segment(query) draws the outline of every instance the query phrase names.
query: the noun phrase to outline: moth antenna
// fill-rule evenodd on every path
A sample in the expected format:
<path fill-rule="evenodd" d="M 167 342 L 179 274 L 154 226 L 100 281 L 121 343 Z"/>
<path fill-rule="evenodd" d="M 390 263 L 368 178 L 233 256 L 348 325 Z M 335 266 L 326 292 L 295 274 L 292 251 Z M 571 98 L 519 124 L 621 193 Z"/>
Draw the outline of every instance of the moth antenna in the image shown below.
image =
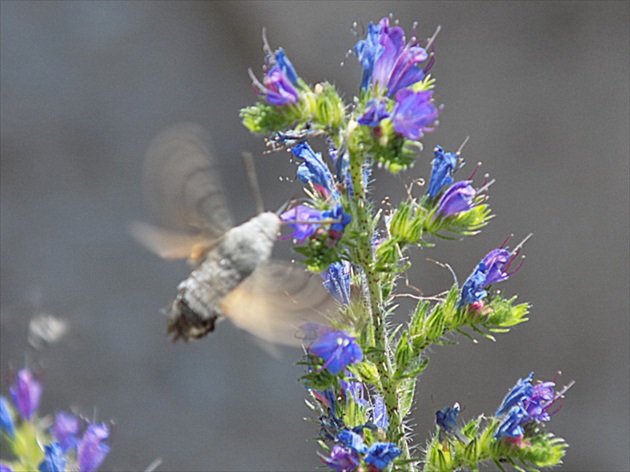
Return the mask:
<path fill-rule="evenodd" d="M 248 152 L 243 152 L 242 155 L 244 164 L 250 185 L 251 190 L 256 202 L 257 211 L 259 215 L 264 212 L 264 205 L 256 172 L 254 160 L 252 154 Z"/>

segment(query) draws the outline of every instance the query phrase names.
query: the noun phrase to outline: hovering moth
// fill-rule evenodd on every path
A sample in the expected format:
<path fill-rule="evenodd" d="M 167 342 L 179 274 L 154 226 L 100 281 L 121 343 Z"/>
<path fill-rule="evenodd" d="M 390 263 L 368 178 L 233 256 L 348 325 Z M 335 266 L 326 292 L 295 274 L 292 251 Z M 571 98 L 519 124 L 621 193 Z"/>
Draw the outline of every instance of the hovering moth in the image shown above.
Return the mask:
<path fill-rule="evenodd" d="M 301 266 L 271 259 L 271 253 L 281 226 L 281 219 L 274 212 L 264 212 L 237 226 L 233 226 L 206 133 L 198 125 L 187 123 L 170 127 L 157 136 L 150 145 L 144 163 L 143 175 L 145 189 L 151 208 L 160 218 L 160 227 L 138 222 L 131 224 L 132 235 L 151 251 L 166 259 L 188 258 L 194 268 L 190 276 L 178 285 L 176 298 L 168 310 L 168 331 L 173 340 L 203 337 L 214 330 L 216 320 L 226 317 L 238 327 L 265 341 L 288 345 L 300 345 L 299 326 L 308 322 L 324 323 L 324 313 L 334 307 L 334 299 L 323 287 L 321 278 L 307 274 Z"/>

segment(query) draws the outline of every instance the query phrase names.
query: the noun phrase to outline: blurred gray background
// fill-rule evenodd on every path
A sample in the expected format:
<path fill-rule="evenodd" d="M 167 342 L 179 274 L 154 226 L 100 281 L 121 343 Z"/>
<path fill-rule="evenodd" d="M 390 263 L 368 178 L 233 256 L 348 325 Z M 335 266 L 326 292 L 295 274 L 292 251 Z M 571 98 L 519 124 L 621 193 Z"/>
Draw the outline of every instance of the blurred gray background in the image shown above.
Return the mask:
<path fill-rule="evenodd" d="M 450 263 L 462 282 L 480 258 L 512 232 L 516 242 L 533 231 L 524 268 L 500 289 L 533 303 L 530 322 L 497 339 L 436 348 L 417 390 L 416 441 L 421 446 L 433 430 L 434 411 L 459 400 L 465 419 L 494 410 L 514 381 L 534 370 L 537 378 L 550 379 L 561 369 L 560 384 L 577 381 L 549 428 L 570 443 L 564 471 L 629 471 L 629 308 L 628 304 L 629 24 L 629 2 L 295 2 L 1 2 L 1 392 L 7 394 L 9 370 L 27 365 L 43 373 L 43 413 L 73 407 L 90 417 L 115 420 L 111 452 L 102 470 L 142 470 L 157 457 L 164 458 L 160 470 L 312 470 L 318 465 L 315 426 L 301 420 L 310 413 L 303 403 L 305 391 L 296 381 L 302 370 L 291 364 L 300 352 L 287 350 L 279 361 L 266 355 L 246 335 L 224 322 L 204 341 L 172 344 L 165 337 L 165 319 L 160 313 L 189 269 L 184 263 L 162 261 L 132 241 L 125 228 L 132 219 L 149 220 L 140 186 L 142 157 L 151 138 L 167 125 L 184 120 L 198 121 L 212 132 L 235 219 L 242 222 L 256 212 L 239 154 L 245 149 L 255 153 L 266 206 L 272 210 L 301 191 L 297 183 L 279 182 L 278 175 L 295 176 L 285 154 L 263 155 L 263 139 L 249 135 L 239 122 L 238 109 L 255 101 L 246 69 L 261 73 L 261 30 L 266 26 L 271 47 L 283 46 L 302 77 L 309 82 L 332 80 L 349 98 L 357 92 L 361 71 L 354 58 L 345 56 L 357 39 L 350 28 L 393 13 L 407 31 L 417 19 L 419 36 L 427 37 L 441 24 L 434 75 L 438 79 L 437 100 L 445 105 L 437 132 L 428 135 L 415 169 L 399 177 L 377 174 L 376 194 L 402 198 L 401 183 L 428 174 L 435 144 L 454 150 L 470 135 L 464 154 L 469 163 L 460 177 L 468 175 L 478 160 L 497 182 L 489 192 L 496 217 L 481 236 L 415 252 L 411 282 L 431 295 L 451 286 L 451 275 L 425 258 Z M 70 331 L 58 344 L 38 351 L 29 346 L 26 335 L 29 319 L 48 312 L 69 322 Z M 277 254 L 288 258 L 289 244 L 278 244 Z"/>

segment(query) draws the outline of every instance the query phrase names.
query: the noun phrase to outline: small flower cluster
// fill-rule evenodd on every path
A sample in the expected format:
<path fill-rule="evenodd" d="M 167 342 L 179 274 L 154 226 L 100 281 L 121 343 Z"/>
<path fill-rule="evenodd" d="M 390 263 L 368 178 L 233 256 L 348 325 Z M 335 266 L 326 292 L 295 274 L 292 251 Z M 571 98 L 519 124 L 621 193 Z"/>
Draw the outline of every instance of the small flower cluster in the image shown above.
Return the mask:
<path fill-rule="evenodd" d="M 441 107 L 435 103 L 435 80 L 428 74 L 435 62 L 434 36 L 421 46 L 414 33 L 408 41 L 401 27 L 387 18 L 368 25 L 366 36 L 357 42 L 353 50 L 363 70 L 359 95 L 347 106 L 333 85 L 325 82 L 310 86 L 299 75 L 282 48 L 273 52 L 265 41 L 266 57 L 262 82 L 250 73 L 259 102 L 240 111 L 244 126 L 256 134 L 268 134 L 268 144 L 275 149 L 288 149 L 298 165 L 296 174 L 307 195 L 279 216 L 292 231 L 280 239 L 292 239 L 309 271 L 322 274 L 324 286 L 338 302 L 338 312 L 330 318 L 328 326 L 311 326 L 307 329 L 303 381 L 313 401 L 308 404 L 318 416 L 320 442 L 326 453 L 321 460 L 333 470 L 408 470 L 423 461 L 431 471 L 434 459 L 452 465 L 452 470 L 490 460 L 522 459 L 533 464 L 559 464 L 566 444 L 543 434 L 534 449 L 521 442 L 523 452 L 513 452 L 501 446 L 504 437 L 515 438 L 544 419 L 555 399 L 546 382 L 499 414 L 492 427 L 480 432 L 480 420 L 461 432 L 457 426 L 458 406 L 438 412 L 439 433 L 421 459 L 413 456 L 406 419 L 412 408 L 417 378 L 428 365 L 428 348 L 446 343 L 444 338 L 455 332 L 472 338 L 468 330 L 489 338 L 527 320 L 529 305 L 490 290 L 493 285 L 506 280 L 521 267 L 513 267 L 523 243 L 510 252 L 506 242 L 486 254 L 460 288 L 456 282 L 443 298 L 420 298 L 406 325 L 392 326 L 389 316 L 395 310 L 399 276 L 411 266 L 405 252 L 411 248 L 433 246 L 428 237 L 454 239 L 474 235 L 491 220 L 487 191 L 494 181 L 473 184 L 474 174 L 457 182 L 454 177 L 464 164 L 461 154 L 436 146 L 428 186 L 423 196 L 415 198 L 407 187 L 408 199 L 395 206 L 379 207 L 370 197 L 374 165 L 396 174 L 411 167 L 422 144 L 421 139 L 436 128 Z M 495 447 L 494 453 L 461 460 L 446 447 L 452 443 L 476 451 L 469 443 L 482 441 Z M 328 159 L 310 146 L 315 137 L 326 143 Z M 532 450 L 551 452 L 546 463 Z"/>
<path fill-rule="evenodd" d="M 4 396 L 0 396 L 0 431 L 14 458 L 13 460 L 2 459 L 0 466 L 2 472 L 8 472 L 22 470 L 37 470 L 41 472 L 62 472 L 72 470 L 83 472 L 95 472 L 105 459 L 110 450 L 107 440 L 109 439 L 109 427 L 104 423 L 86 423 L 81 435 L 83 421 L 77 416 L 63 412 L 56 413 L 54 424 L 48 428 L 49 421 L 36 415 L 42 392 L 41 383 L 35 379 L 29 370 L 23 369 L 17 373 L 16 382 L 9 388 L 13 406 Z"/>
<path fill-rule="evenodd" d="M 427 463 L 427 470 L 447 471 L 471 466 L 483 460 L 512 461 L 516 458 L 537 468 L 552 465 L 561 458 L 567 445 L 544 431 L 544 423 L 550 421 L 552 416 L 559 411 L 560 407 L 554 407 L 572 385 L 571 383 L 558 392 L 554 391 L 555 381 L 540 382 L 532 386 L 533 372 L 528 377 L 519 380 L 505 398 L 496 413 L 483 430 L 480 426 L 484 420 L 482 416 L 469 422 L 463 429 L 458 426 L 457 419 L 460 409 L 459 404 L 436 411 L 436 421 L 439 433 L 431 445 Z"/>

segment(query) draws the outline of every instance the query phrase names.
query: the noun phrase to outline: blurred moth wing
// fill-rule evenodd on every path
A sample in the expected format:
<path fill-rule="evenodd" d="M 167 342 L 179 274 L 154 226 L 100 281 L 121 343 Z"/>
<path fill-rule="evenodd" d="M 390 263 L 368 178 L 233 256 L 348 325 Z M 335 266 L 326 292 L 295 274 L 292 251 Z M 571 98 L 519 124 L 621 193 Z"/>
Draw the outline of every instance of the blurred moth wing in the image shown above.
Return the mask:
<path fill-rule="evenodd" d="M 190 276 L 179 284 L 177 296 L 170 308 L 167 330 L 174 340 L 203 337 L 213 330 L 217 319 L 228 317 L 239 327 L 267 342 L 299 346 L 298 325 L 308 322 L 324 322 L 324 311 L 334 308 L 334 300 L 323 287 L 320 278 L 311 276 L 300 267 L 289 264 L 269 261 L 274 244 L 280 229 L 281 219 L 273 212 L 264 212 L 233 228 L 215 162 L 212 158 L 207 134 L 196 124 L 179 124 L 167 129 L 155 138 L 148 150 L 143 169 L 145 190 L 153 211 L 159 214 L 161 227 L 135 222 L 130 227 L 131 234 L 149 250 L 167 259 L 187 257 L 196 266 Z"/>
<path fill-rule="evenodd" d="M 258 338 L 271 343 L 298 346 L 304 342 L 303 327 L 310 323 L 325 324 L 327 315 L 336 310 L 336 302 L 323 287 L 321 278 L 308 275 L 303 268 L 294 264 L 272 261 L 260 265 L 253 274 L 222 300 L 221 307 L 235 325 L 249 332 Z"/>

